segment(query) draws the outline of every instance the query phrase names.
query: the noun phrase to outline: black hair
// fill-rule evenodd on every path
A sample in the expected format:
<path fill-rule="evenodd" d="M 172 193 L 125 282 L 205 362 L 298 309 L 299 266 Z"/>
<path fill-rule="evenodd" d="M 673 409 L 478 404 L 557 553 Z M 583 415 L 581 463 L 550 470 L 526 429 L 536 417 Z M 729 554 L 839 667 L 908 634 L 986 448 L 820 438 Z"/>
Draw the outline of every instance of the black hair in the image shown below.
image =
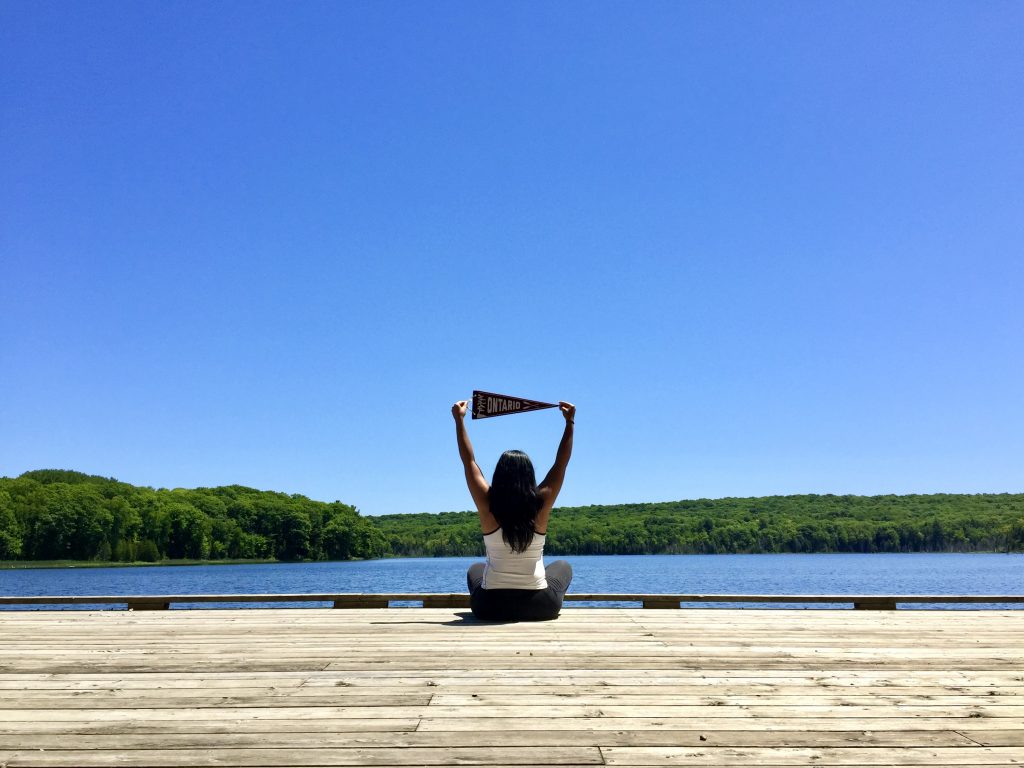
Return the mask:
<path fill-rule="evenodd" d="M 501 528 L 503 541 L 515 552 L 524 552 L 533 540 L 536 518 L 542 504 L 537 487 L 534 468 L 530 458 L 523 451 L 511 450 L 502 454 L 495 468 L 488 495 L 490 510 Z"/>

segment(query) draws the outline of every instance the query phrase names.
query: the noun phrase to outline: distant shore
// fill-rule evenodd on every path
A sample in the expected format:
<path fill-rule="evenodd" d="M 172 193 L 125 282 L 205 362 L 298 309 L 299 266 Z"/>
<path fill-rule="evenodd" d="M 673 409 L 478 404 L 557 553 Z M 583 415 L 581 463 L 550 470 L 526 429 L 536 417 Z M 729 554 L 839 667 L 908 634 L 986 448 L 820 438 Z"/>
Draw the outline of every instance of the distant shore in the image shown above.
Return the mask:
<path fill-rule="evenodd" d="M 163 560 L 154 562 L 144 561 L 129 562 L 113 561 L 88 561 L 66 560 L 40 561 L 0 561 L 0 570 L 50 569 L 57 568 L 100 568 L 174 566 L 214 565 L 266 564 L 284 562 L 272 559 L 199 560 L 195 559 L 181 559 L 179 560 Z"/>
<path fill-rule="evenodd" d="M 0 480 L 0 568 L 84 568 L 159 565 L 345 561 L 398 557 L 481 557 L 484 551 L 478 514 L 472 510 L 363 517 L 352 504 L 318 502 L 300 495 L 234 486 L 171 490 L 142 487 L 70 470 L 43 469 Z M 819 494 L 611 504 L 556 508 L 544 546 L 548 556 L 678 554 L 973 552 L 1024 551 L 1024 493 L 955 494 L 951 493 L 870 496 Z"/>

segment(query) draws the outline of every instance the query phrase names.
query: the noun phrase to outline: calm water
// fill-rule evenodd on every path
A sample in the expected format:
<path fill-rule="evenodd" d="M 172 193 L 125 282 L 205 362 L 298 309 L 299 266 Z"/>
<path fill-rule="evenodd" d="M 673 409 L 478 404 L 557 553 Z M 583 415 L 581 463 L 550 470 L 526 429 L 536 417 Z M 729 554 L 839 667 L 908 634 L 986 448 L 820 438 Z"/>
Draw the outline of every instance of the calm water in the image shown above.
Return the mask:
<path fill-rule="evenodd" d="M 701 555 L 581 556 L 568 558 L 575 571 L 570 592 L 619 593 L 869 594 L 1021 594 L 1024 590 L 1024 554 L 830 554 L 826 555 Z M 400 592 L 465 592 L 465 571 L 476 558 L 437 558 L 294 564 L 12 570 L 0 571 L 0 595 L 177 594 Z"/>

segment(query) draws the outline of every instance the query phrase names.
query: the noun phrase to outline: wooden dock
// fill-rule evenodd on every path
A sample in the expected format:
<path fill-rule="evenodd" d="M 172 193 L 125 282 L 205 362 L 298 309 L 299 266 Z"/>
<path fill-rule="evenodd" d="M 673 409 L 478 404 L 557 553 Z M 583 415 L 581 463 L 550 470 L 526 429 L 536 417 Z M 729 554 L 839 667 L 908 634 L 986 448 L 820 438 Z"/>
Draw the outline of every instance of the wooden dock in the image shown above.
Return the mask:
<path fill-rule="evenodd" d="M 234 610 L 86 611 L 0 611 L 0 766 L 72 767 L 107 766 L 309 766 L 512 765 L 731 766 L 1007 766 L 1024 764 L 1024 611 L 864 611 L 695 609 L 664 611 L 623 608 L 565 609 L 557 622 L 486 625 L 459 608 L 277 609 Z"/>

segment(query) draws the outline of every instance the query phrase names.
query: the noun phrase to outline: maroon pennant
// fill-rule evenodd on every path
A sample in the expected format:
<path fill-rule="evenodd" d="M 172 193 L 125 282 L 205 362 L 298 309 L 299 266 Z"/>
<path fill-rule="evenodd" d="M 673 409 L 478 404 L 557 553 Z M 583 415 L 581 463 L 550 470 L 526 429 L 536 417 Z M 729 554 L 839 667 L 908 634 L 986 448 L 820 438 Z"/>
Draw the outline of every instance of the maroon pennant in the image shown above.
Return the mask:
<path fill-rule="evenodd" d="M 472 419 L 492 417 L 558 407 L 557 404 L 536 401 L 487 392 L 479 391 L 473 391 Z"/>

